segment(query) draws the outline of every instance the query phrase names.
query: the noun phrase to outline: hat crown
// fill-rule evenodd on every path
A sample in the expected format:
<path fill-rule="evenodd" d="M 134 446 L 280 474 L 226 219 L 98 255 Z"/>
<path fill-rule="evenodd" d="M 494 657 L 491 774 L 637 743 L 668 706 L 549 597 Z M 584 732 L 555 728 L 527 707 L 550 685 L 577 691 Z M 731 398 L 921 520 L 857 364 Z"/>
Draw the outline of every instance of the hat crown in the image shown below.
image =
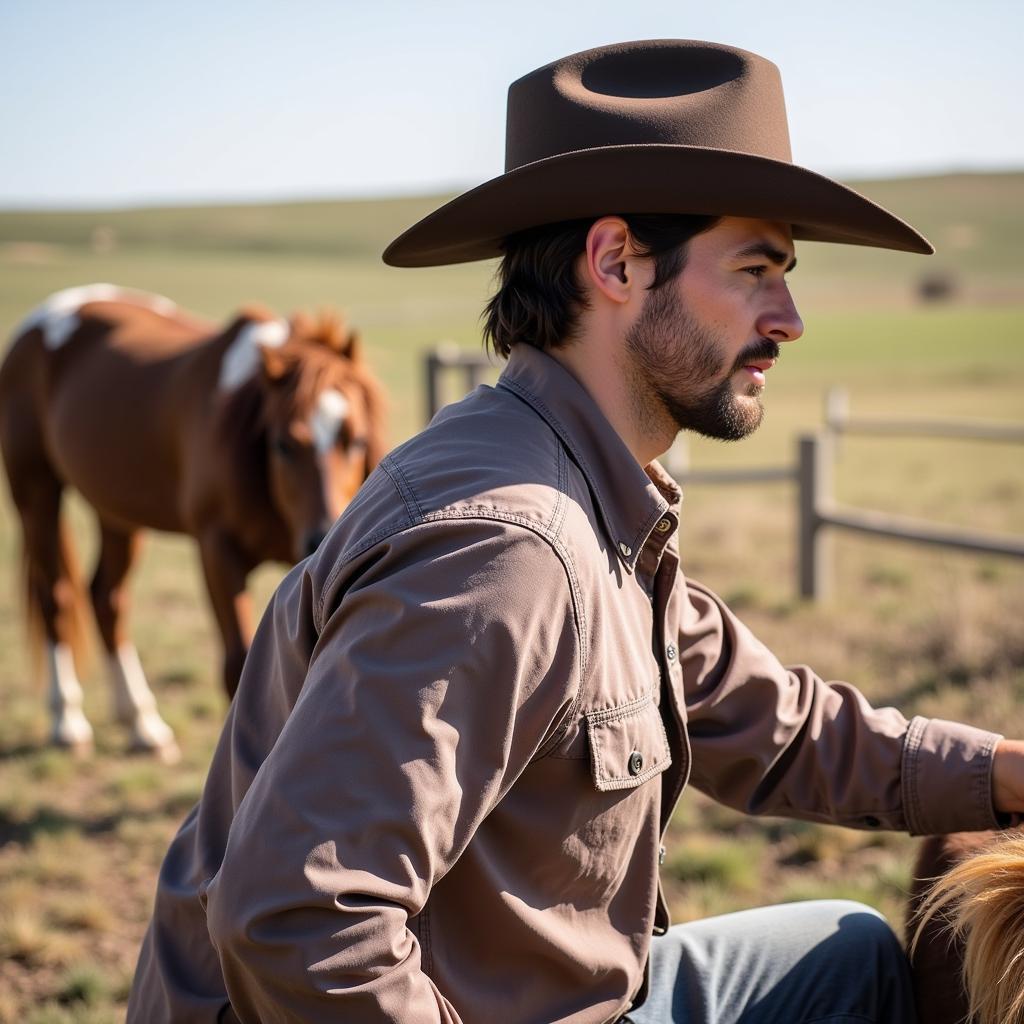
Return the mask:
<path fill-rule="evenodd" d="M 508 92 L 505 172 L 536 161 L 575 151 L 624 145 L 676 145 L 728 150 L 792 162 L 781 77 L 775 64 L 753 53 L 719 44 L 688 40 L 655 40 L 617 44 L 588 50 L 560 59 L 515 81 Z"/>

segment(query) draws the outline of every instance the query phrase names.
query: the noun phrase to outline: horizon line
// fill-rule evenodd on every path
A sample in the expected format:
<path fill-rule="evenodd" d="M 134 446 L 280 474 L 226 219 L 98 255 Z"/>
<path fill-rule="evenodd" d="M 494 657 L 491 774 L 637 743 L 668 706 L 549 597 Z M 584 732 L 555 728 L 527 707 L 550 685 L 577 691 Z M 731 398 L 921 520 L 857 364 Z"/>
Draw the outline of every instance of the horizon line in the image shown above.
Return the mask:
<path fill-rule="evenodd" d="M 137 196 L 119 200 L 115 197 L 43 198 L 0 197 L 0 213 L 46 213 L 129 212 L 147 210 L 195 208 L 218 206 L 253 206 L 340 203 L 381 202 L 447 197 L 460 194 L 474 187 L 439 183 L 435 186 L 400 188 L 377 193 L 358 189 L 340 193 L 314 189 L 299 193 L 287 191 L 254 193 L 250 195 L 206 193 L 202 194 L 170 196 L 163 195 Z M 950 166 L 940 170 L 933 167 L 901 170 L 867 175 L 856 174 L 848 177 L 838 174 L 828 175 L 845 184 L 880 183 L 927 178 L 974 176 L 1001 176 L 1024 173 L 1024 164 L 1002 166 Z"/>

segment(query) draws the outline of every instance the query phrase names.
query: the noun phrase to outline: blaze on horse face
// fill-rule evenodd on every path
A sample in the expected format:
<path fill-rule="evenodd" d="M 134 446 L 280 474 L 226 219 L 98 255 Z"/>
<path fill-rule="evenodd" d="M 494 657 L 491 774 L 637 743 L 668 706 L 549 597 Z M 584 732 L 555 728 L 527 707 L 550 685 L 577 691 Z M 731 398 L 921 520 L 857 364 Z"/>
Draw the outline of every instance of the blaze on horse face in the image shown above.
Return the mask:
<path fill-rule="evenodd" d="M 281 347 L 261 349 L 264 414 L 268 452 L 268 477 L 271 497 L 290 534 L 293 557 L 298 561 L 313 553 L 357 491 L 377 460 L 371 444 L 374 394 L 360 374 L 363 368 L 358 334 L 342 330 L 340 322 L 313 327 L 307 317 L 293 317 L 290 338 Z"/>

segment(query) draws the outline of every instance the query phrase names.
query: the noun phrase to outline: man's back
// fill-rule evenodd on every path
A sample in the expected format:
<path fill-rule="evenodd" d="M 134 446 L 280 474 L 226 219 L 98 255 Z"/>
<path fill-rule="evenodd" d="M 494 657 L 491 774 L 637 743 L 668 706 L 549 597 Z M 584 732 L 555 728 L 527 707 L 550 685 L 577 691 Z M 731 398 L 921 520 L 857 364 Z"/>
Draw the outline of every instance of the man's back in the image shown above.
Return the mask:
<path fill-rule="evenodd" d="M 660 777 L 673 763 L 659 707 L 661 674 L 651 646 L 656 613 L 632 561 L 669 504 L 635 463 L 618 497 L 609 490 L 630 466 L 613 447 L 621 443 L 569 375 L 532 349 L 517 356 L 497 389 L 480 389 L 384 460 L 314 559 L 295 568 L 278 590 L 257 636 L 197 814 L 186 822 L 163 867 L 155 925 L 144 948 L 130 1017 L 158 1021 L 164 1011 L 141 1000 L 165 988 L 197 1020 L 204 992 L 210 1020 L 227 999 L 223 977 L 250 1017 L 263 1017 L 269 992 L 303 1019 L 319 1019 L 298 991 L 308 982 L 348 991 L 337 1007 L 351 1021 L 379 1005 L 417 1020 L 411 1006 L 446 1019 L 449 1003 L 500 1019 L 604 1020 L 638 989 L 655 916 L 658 850 L 664 815 Z M 203 965 L 200 976 L 184 976 L 184 960 Z M 616 547 L 609 535 L 626 535 L 638 548 Z M 251 976 L 265 978 L 268 992 L 252 993 Z M 669 775 L 678 791 L 685 757 Z M 160 986 L 145 981 L 149 970 L 164 974 Z"/>

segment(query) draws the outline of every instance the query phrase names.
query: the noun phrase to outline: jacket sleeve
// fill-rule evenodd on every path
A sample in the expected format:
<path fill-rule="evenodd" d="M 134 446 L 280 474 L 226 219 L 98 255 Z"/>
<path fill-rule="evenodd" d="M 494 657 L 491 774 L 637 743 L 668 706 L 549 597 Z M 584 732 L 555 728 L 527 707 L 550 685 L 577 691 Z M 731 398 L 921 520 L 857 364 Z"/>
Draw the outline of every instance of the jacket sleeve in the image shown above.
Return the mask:
<path fill-rule="evenodd" d="M 579 683 L 578 640 L 568 579 L 552 547 L 525 527 L 468 518 L 425 523 L 380 542 L 335 586 L 302 691 L 281 734 L 237 810 L 221 868 L 204 892 L 209 927 L 233 1007 L 242 1021 L 457 1022 L 460 1015 L 423 971 L 416 919 L 433 887 L 463 852 L 478 826 L 569 713 Z"/>
<path fill-rule="evenodd" d="M 926 834 L 999 828 L 991 797 L 992 754 L 1000 735 L 961 724 L 919 717 L 909 721 L 894 708 L 873 708 L 854 686 L 841 682 L 825 682 L 805 666 L 784 667 L 712 592 L 689 580 L 682 606 L 678 643 L 692 756 L 691 779 L 695 786 L 726 805 L 754 814 L 770 814 L 865 828 L 882 828 Z"/>

